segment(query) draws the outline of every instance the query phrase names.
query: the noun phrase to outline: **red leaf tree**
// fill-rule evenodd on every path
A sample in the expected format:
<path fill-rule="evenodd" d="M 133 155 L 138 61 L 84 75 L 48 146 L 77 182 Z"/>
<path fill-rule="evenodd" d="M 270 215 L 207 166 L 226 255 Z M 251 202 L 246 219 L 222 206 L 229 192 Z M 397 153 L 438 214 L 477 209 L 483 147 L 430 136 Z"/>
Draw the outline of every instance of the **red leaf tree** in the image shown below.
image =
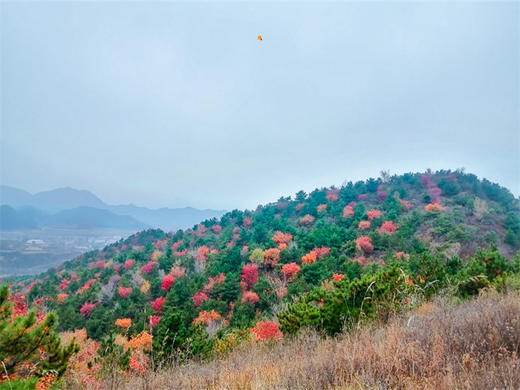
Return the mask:
<path fill-rule="evenodd" d="M 131 295 L 133 289 L 131 288 L 133 287 L 127 287 L 119 286 L 118 289 L 118 295 L 122 298 L 126 299 L 127 298 Z"/>
<path fill-rule="evenodd" d="M 166 300 L 164 297 L 160 297 L 151 302 L 151 306 L 154 311 L 158 313 L 162 311 L 164 305 Z"/>
<path fill-rule="evenodd" d="M 195 307 L 196 307 L 200 306 L 203 302 L 207 301 L 211 298 L 205 292 L 201 291 L 197 293 L 192 297 L 192 299 Z"/>
<path fill-rule="evenodd" d="M 163 279 L 161 284 L 161 288 L 165 291 L 168 292 L 175 281 L 175 278 L 171 275 L 166 275 Z"/>
<path fill-rule="evenodd" d="M 246 264 L 242 269 L 241 277 L 242 279 L 246 284 L 248 288 L 252 288 L 257 281 L 258 279 L 258 272 L 259 268 L 258 264 Z"/>
<path fill-rule="evenodd" d="M 254 292 L 250 291 L 244 291 L 242 294 L 242 303 L 248 302 L 249 303 L 253 305 L 259 302 L 260 300 L 259 296 Z"/>
<path fill-rule="evenodd" d="M 279 328 L 278 325 L 271 321 L 261 321 L 256 324 L 256 326 L 250 329 L 250 333 L 254 340 L 261 342 L 271 340 L 276 340 L 282 338 L 282 333 Z"/>
<path fill-rule="evenodd" d="M 372 253 L 374 249 L 371 238 L 366 236 L 361 236 L 355 240 L 357 248 L 368 254 L 368 253 Z"/>
<path fill-rule="evenodd" d="M 291 279 L 296 275 L 297 275 L 301 268 L 299 265 L 294 262 L 287 264 L 282 267 L 282 272 L 286 278 L 290 280 Z"/>

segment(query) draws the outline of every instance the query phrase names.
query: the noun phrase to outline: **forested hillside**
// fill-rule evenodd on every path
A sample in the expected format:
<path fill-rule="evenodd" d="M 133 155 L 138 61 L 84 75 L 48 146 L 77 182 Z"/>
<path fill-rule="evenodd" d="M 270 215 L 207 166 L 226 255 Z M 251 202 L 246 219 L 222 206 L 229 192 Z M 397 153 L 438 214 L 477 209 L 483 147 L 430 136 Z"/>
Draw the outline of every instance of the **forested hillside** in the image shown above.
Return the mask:
<path fill-rule="evenodd" d="M 21 296 L 42 312 L 54 309 L 59 317 L 58 330 L 67 331 L 84 328 L 89 338 L 104 343 L 111 342 L 104 336 L 122 331 L 133 345 L 148 345 L 140 355 L 120 359 L 135 370 L 155 364 L 176 361 L 190 357 L 206 357 L 225 352 L 249 336 L 259 341 L 296 334 L 304 326 L 332 335 L 370 318 L 386 319 L 391 314 L 412 306 L 419 295 L 425 299 L 444 289 L 461 298 L 471 296 L 505 276 L 520 272 L 520 257 L 515 254 L 520 247 L 519 201 L 505 188 L 462 172 L 442 171 L 392 176 L 383 173 L 381 178 L 315 190 L 308 194 L 302 191 L 251 211 L 231 211 L 219 219 L 206 220 L 189 230 L 168 234 L 160 230 L 147 230 L 98 251 L 89 252 L 33 279 L 23 281 L 13 286 L 13 295 Z"/>

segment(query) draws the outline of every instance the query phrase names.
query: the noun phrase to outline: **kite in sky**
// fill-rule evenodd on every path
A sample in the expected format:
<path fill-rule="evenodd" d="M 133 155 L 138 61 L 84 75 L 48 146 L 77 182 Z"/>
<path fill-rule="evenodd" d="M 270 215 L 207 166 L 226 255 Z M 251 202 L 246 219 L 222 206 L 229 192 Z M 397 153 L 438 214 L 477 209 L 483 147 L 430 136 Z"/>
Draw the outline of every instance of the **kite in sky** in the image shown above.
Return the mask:
<path fill-rule="evenodd" d="M 258 35 L 258 40 L 262 41 L 262 36 L 260 35 Z"/>

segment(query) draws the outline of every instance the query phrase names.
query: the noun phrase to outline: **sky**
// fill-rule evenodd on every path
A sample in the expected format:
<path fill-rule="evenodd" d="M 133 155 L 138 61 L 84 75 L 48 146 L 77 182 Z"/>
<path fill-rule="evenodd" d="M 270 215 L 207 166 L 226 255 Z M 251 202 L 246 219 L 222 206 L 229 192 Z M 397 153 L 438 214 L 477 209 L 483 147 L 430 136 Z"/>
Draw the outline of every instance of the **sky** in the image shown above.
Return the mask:
<path fill-rule="evenodd" d="M 34 192 L 67 186 L 91 191 L 110 204 L 132 203 L 149 207 L 249 208 L 306 190 L 379 176 L 381 169 L 397 173 L 460 168 L 505 186 L 518 196 L 520 192 L 520 92 L 519 65 L 520 6 L 518 2 L 286 2 L 282 3 L 214 2 L 4 2 L 0 2 L 0 153 L 1 183 Z"/>

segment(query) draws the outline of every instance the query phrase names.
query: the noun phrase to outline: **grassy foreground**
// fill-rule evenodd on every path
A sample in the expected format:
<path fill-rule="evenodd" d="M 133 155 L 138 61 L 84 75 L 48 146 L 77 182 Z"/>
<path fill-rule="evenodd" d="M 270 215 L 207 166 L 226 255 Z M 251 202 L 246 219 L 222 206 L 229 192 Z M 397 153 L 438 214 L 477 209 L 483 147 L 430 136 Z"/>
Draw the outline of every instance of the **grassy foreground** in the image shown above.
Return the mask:
<path fill-rule="evenodd" d="M 378 389 L 394 388 L 409 389 L 520 389 L 520 298 L 518 294 L 501 295 L 495 292 L 488 292 L 475 299 L 456 304 L 440 300 L 424 304 L 406 316 L 392 320 L 385 325 L 370 325 L 339 337 L 323 339 L 314 333 L 303 333 L 295 339 L 287 339 L 271 345 L 243 344 L 225 358 L 207 363 L 194 363 L 154 373 L 148 373 L 141 378 L 132 378 L 120 387 L 126 389 L 353 389 L 371 388 Z"/>

